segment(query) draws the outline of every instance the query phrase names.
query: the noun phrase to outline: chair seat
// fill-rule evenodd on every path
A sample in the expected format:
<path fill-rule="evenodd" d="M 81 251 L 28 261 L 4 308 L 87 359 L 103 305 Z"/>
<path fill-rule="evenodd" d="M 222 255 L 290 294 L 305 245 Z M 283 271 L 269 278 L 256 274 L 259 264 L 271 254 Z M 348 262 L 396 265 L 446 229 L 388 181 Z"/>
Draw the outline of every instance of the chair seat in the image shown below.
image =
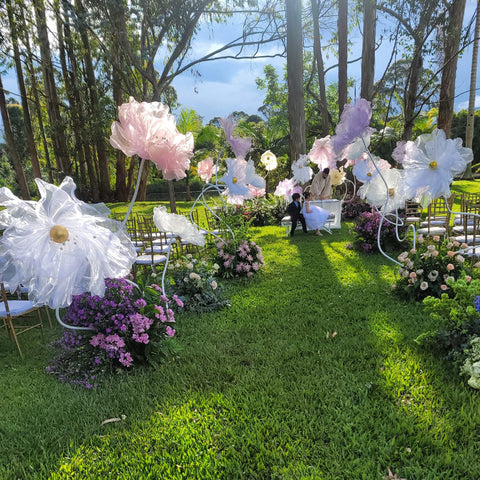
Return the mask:
<path fill-rule="evenodd" d="M 436 226 L 432 226 L 430 229 L 426 228 L 419 228 L 417 231 L 418 234 L 427 235 L 425 236 L 432 235 L 445 235 L 446 231 L 445 227 Z"/>
<path fill-rule="evenodd" d="M 36 308 L 33 302 L 28 300 L 8 300 L 8 304 L 10 315 L 14 316 L 18 316 L 32 311 Z M 0 318 L 6 318 L 7 316 L 5 305 L 3 302 L 0 306 Z"/>
<path fill-rule="evenodd" d="M 462 234 L 466 231 L 465 230 L 464 226 L 455 226 L 452 228 L 452 232 L 455 234 Z M 466 228 L 467 233 L 473 233 L 475 228 L 474 229 L 474 225 L 467 225 L 467 230 Z"/>
<path fill-rule="evenodd" d="M 152 259 L 152 255 L 142 254 L 144 255 L 139 255 L 136 259 L 135 263 L 139 265 L 157 265 L 157 264 L 165 262 L 167 260 L 167 256 L 159 254 L 154 254 Z"/>
<path fill-rule="evenodd" d="M 457 241 L 461 243 L 465 243 L 469 245 L 480 245 L 480 236 L 478 235 L 461 235 L 454 237 L 456 241 Z"/>
<path fill-rule="evenodd" d="M 411 216 L 413 217 L 406 217 L 405 220 L 406 223 L 419 223 L 421 221 L 421 217 L 417 217 Z"/>

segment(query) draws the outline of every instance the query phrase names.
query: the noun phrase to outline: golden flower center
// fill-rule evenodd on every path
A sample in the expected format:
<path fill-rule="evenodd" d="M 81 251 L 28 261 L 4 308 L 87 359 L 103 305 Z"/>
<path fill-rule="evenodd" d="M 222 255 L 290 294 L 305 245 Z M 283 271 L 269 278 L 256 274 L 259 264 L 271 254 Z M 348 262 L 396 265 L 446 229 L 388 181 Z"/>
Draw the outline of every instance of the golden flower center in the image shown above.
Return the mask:
<path fill-rule="evenodd" d="M 59 243 L 63 243 L 68 239 L 69 235 L 68 231 L 64 226 L 60 225 L 54 225 L 50 230 L 50 236 L 54 242 Z"/>
<path fill-rule="evenodd" d="M 394 188 L 389 188 L 388 191 L 389 196 L 394 196 L 395 192 Z"/>
<path fill-rule="evenodd" d="M 438 165 L 436 161 L 431 161 L 429 164 L 429 168 L 433 170 L 435 170 L 436 169 Z"/>
<path fill-rule="evenodd" d="M 239 181 L 238 180 L 237 177 L 233 177 L 232 179 L 232 183 L 235 184 Z"/>
<path fill-rule="evenodd" d="M 368 172 L 367 175 L 367 177 L 372 177 L 372 173 L 370 172 Z"/>

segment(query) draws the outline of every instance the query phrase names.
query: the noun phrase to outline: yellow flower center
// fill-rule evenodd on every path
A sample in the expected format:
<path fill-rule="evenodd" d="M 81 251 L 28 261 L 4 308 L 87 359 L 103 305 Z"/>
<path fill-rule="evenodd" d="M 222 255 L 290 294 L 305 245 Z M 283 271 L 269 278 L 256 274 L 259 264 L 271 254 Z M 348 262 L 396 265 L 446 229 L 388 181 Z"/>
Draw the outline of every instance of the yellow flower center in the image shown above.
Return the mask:
<path fill-rule="evenodd" d="M 394 188 L 389 188 L 388 191 L 389 196 L 394 196 L 395 192 Z"/>
<path fill-rule="evenodd" d="M 232 183 L 235 184 L 239 181 L 238 180 L 237 177 L 233 177 L 232 179 Z"/>
<path fill-rule="evenodd" d="M 50 230 L 50 236 L 54 242 L 59 243 L 63 243 L 68 239 L 69 235 L 68 231 L 64 226 L 60 225 L 54 225 Z"/>
<path fill-rule="evenodd" d="M 372 173 L 370 172 L 368 172 L 367 175 L 368 177 L 372 177 Z"/>
<path fill-rule="evenodd" d="M 431 161 L 429 164 L 429 168 L 433 170 L 435 170 L 436 169 L 438 165 L 436 161 Z"/>

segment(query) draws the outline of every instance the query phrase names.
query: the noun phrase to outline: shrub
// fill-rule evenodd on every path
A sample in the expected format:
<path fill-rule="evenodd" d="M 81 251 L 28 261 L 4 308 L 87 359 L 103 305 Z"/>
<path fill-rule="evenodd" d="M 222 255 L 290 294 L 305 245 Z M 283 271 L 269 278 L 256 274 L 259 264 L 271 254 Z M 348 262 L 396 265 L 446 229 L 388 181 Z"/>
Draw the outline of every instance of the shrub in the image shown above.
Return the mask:
<path fill-rule="evenodd" d="M 76 327 L 86 327 L 92 330 L 66 330 L 60 340 L 52 345 L 58 354 L 47 368 L 47 372 L 57 375 L 60 381 L 81 385 L 90 388 L 97 386 L 104 376 L 122 370 L 129 370 L 134 366 L 148 363 L 157 364 L 169 350 L 166 342 L 176 334 L 172 325 L 175 321 L 175 316 L 167 298 L 162 293 L 160 287 L 154 284 L 145 288 L 142 292 L 124 279 L 106 279 L 106 289 L 103 297 L 95 296 L 86 293 L 74 297 L 72 302 L 62 320 L 66 324 Z M 175 296 L 174 301 L 180 302 Z"/>
<path fill-rule="evenodd" d="M 354 237 L 353 242 L 353 246 L 356 250 L 367 253 L 374 253 L 378 251 L 378 242 L 377 237 L 380 224 L 382 221 L 382 216 L 377 210 L 363 212 L 357 217 L 352 233 Z M 384 220 L 381 226 L 380 235 L 380 242 L 382 249 L 397 247 L 400 245 L 396 237 L 395 226 Z M 399 228 L 399 235 L 403 233 L 404 228 Z"/>
<path fill-rule="evenodd" d="M 191 255 L 186 256 L 169 265 L 169 272 L 171 288 L 182 301 L 186 310 L 199 311 L 211 311 L 216 310 L 228 305 L 227 300 L 222 297 L 223 290 L 222 286 L 215 277 L 220 269 L 218 264 L 209 265 L 205 260 L 200 261 Z"/>
<path fill-rule="evenodd" d="M 444 293 L 454 295 L 448 284 L 449 279 L 457 280 L 464 272 L 471 276 L 473 271 L 463 255 L 456 252 L 467 246 L 452 239 L 442 240 L 437 236 L 423 238 L 418 236 L 416 248 L 402 252 L 397 259 L 403 264 L 398 271 L 399 277 L 395 289 L 397 293 L 407 299 L 420 300 L 428 296 L 440 297 Z"/>
<path fill-rule="evenodd" d="M 216 245 L 217 251 L 217 256 L 216 260 L 220 268 L 219 273 L 223 278 L 236 277 L 248 277 L 252 276 L 261 269 L 264 264 L 261 248 L 255 242 L 244 239 L 238 242 L 232 240 L 224 241 L 217 241 Z"/>
<path fill-rule="evenodd" d="M 342 205 L 342 218 L 345 220 L 353 220 L 357 218 L 361 213 L 371 211 L 372 208 L 370 204 L 361 199 L 357 194 L 351 198 L 344 201 Z"/>

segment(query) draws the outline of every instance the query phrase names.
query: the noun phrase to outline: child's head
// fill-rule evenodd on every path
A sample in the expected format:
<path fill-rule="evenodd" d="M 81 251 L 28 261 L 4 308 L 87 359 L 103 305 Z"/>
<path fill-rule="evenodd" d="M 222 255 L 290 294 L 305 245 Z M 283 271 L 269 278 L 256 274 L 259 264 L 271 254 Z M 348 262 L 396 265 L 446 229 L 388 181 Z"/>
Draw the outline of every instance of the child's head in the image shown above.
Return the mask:
<path fill-rule="evenodd" d="M 293 193 L 292 197 L 293 201 L 298 201 L 300 198 L 300 194 L 296 192 L 297 193 Z"/>
<path fill-rule="evenodd" d="M 327 166 L 325 169 L 324 167 L 322 174 L 323 172 L 323 177 L 326 178 L 329 174 L 330 170 Z"/>
<path fill-rule="evenodd" d="M 306 200 L 310 198 L 311 194 L 308 190 L 307 192 L 304 193 L 304 199 Z"/>

